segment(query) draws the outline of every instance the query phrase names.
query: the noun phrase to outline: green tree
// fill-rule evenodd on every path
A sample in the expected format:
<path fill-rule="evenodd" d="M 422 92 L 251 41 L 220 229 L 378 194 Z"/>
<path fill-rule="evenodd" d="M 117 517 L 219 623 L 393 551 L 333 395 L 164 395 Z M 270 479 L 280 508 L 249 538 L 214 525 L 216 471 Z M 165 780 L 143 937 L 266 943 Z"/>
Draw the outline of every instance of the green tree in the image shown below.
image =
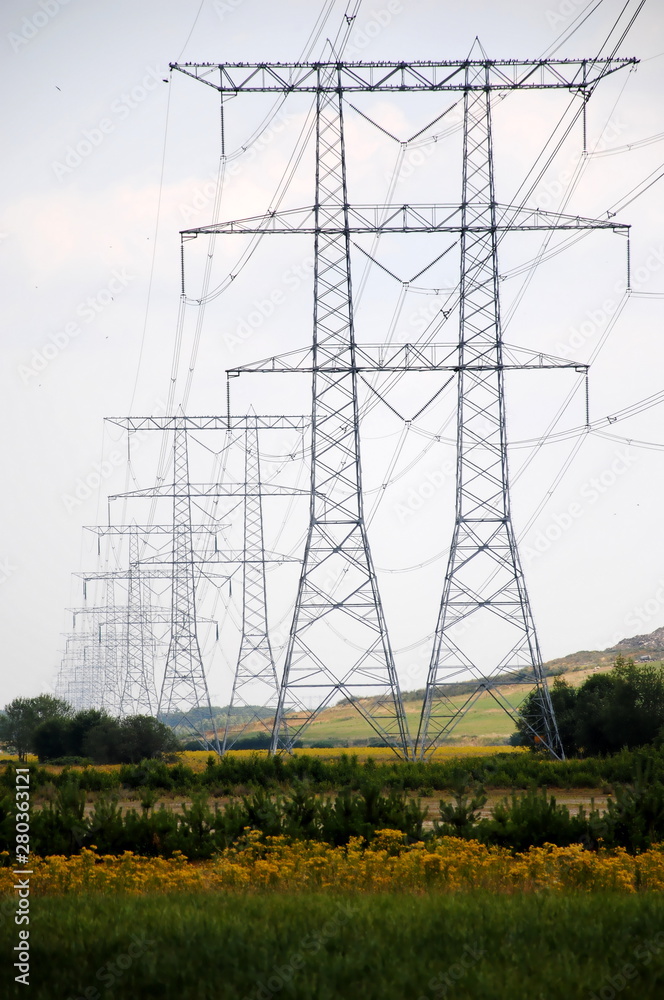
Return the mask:
<path fill-rule="evenodd" d="M 137 763 L 144 759 L 168 757 L 182 750 L 180 744 L 172 729 L 150 716 L 137 715 L 118 720 L 106 717 L 88 729 L 83 740 L 82 749 L 84 756 L 90 757 L 95 763 Z"/>
<path fill-rule="evenodd" d="M 114 763 L 119 763 L 123 761 L 123 733 L 119 721 L 113 718 L 105 718 L 89 729 L 84 736 L 82 743 L 83 755 L 90 758 L 97 764 Z"/>
<path fill-rule="evenodd" d="M 590 675 L 578 689 L 557 678 L 550 693 L 561 739 L 566 755 L 600 755 L 617 752 L 623 748 L 631 749 L 653 743 L 664 734 L 664 668 L 657 664 L 635 665 L 634 661 L 618 656 L 611 671 Z M 525 698 L 512 742 L 518 745 L 533 745 L 528 724 L 536 712 L 538 703 L 536 692 Z"/>
<path fill-rule="evenodd" d="M 575 733 L 576 721 L 576 706 L 577 690 L 562 678 L 556 677 L 550 692 L 551 701 L 561 741 L 566 755 L 573 756 L 577 750 Z M 542 750 L 544 745 L 535 741 L 532 727 L 541 731 L 541 704 L 538 692 L 534 689 L 524 700 L 520 709 L 516 732 L 511 739 L 512 745 L 527 746 L 534 750 Z"/>
<path fill-rule="evenodd" d="M 86 756 L 84 744 L 87 734 L 95 727 L 112 719 L 105 711 L 93 708 L 78 711 L 70 720 L 69 745 L 69 754 L 76 756 Z"/>
<path fill-rule="evenodd" d="M 68 756 L 81 758 L 87 756 L 85 749 L 86 736 L 93 728 L 111 720 L 107 713 L 98 709 L 91 708 L 78 711 L 72 717 L 59 717 L 46 720 L 37 726 L 33 735 L 34 752 L 39 756 L 40 762 Z"/>
<path fill-rule="evenodd" d="M 631 749 L 654 742 L 664 723 L 664 671 L 661 666 L 653 663 L 636 666 L 633 661 L 619 656 L 610 672 L 604 675 L 598 674 L 588 679 L 580 688 L 577 705 L 577 743 L 587 754 L 616 752 L 625 747 Z"/>
<path fill-rule="evenodd" d="M 52 760 L 70 755 L 70 734 L 71 720 L 63 717 L 47 719 L 35 728 L 32 740 L 32 747 L 41 762 Z"/>
<path fill-rule="evenodd" d="M 43 694 L 32 698 L 17 698 L 5 706 L 3 715 L 0 719 L 0 739 L 8 748 L 18 754 L 20 760 L 24 761 L 34 748 L 33 743 L 35 731 L 40 724 L 49 719 L 70 717 L 72 710 L 71 705 L 50 695 Z"/>
<path fill-rule="evenodd" d="M 140 715 L 126 717 L 120 723 L 123 740 L 123 762 L 135 763 L 148 758 L 169 756 L 180 751 L 181 747 L 179 742 L 172 729 L 151 716 Z"/>

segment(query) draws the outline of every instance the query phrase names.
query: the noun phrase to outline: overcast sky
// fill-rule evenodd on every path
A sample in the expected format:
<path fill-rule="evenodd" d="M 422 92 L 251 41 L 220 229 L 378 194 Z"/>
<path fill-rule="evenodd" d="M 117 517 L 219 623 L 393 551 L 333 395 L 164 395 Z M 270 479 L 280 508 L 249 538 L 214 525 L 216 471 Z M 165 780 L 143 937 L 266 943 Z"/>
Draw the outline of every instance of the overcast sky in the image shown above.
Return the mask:
<path fill-rule="evenodd" d="M 193 414 L 225 411 L 225 368 L 307 345 L 311 337 L 311 242 L 269 236 L 224 291 L 246 243 L 216 240 L 208 289 L 219 289 L 201 314 L 194 302 L 186 307 L 176 386 L 170 380 L 180 298 L 180 230 L 213 222 L 220 147 L 218 94 L 168 67 L 169 62 L 291 61 L 303 56 L 322 10 L 329 14 L 310 58 L 322 57 L 341 27 L 347 0 L 202 0 L 5 0 L 0 11 L 4 180 L 0 213 L 3 319 L 1 381 L 3 486 L 0 577 L 4 648 L 0 703 L 51 688 L 71 618 L 64 609 L 83 603 L 75 571 L 97 568 L 95 550 L 81 528 L 107 519 L 106 495 L 154 482 L 158 446 L 144 440 L 127 476 L 125 437 L 104 416 L 163 412 L 170 393 Z M 625 294 L 625 236 L 595 232 L 556 255 L 564 239 L 556 235 L 532 280 L 524 284 L 543 238 L 511 236 L 500 250 L 505 341 L 591 364 L 589 416 L 613 437 L 573 434 L 585 419 L 584 389 L 575 373 L 518 373 L 507 380 L 514 519 L 545 659 L 596 647 L 664 625 L 664 570 L 661 535 L 664 452 L 629 441 L 664 443 L 661 404 L 615 422 L 607 418 L 661 391 L 664 279 L 663 180 L 641 194 L 664 160 L 664 9 L 649 0 L 618 55 L 639 57 L 640 67 L 605 79 L 588 105 L 588 157 L 582 157 L 581 125 L 573 129 L 528 202 L 535 206 L 599 219 L 636 196 L 615 218 L 631 225 L 632 295 Z M 403 688 L 422 686 L 442 587 L 453 514 L 453 392 L 409 428 L 387 407 L 373 407 L 362 426 L 367 507 L 372 511 L 371 540 Z M 592 57 L 599 52 L 625 1 L 474 0 L 365 0 L 349 32 L 347 59 L 463 59 L 477 36 L 491 58 Z M 392 183 L 395 203 L 460 200 L 460 131 L 452 113 L 413 143 L 401 145 L 348 107 L 349 200 L 384 203 Z M 258 215 L 269 208 L 307 120 L 311 98 L 243 95 L 228 103 L 225 126 L 227 169 L 218 218 Z M 416 339 L 440 310 L 459 277 L 454 252 L 405 291 L 403 285 L 443 249 L 428 239 L 382 241 L 379 258 L 400 280 L 354 256 L 359 340 Z M 497 199 L 510 202 L 571 99 L 564 94 L 511 94 L 494 99 Z M 350 102 L 403 143 L 454 103 L 453 95 L 361 96 Z M 310 407 L 305 376 L 244 376 L 233 383 L 233 411 L 305 413 Z M 237 586 L 230 613 L 210 604 L 210 615 L 224 624 L 219 649 L 206 639 L 213 699 L 226 698 L 237 635 Z M 295 501 L 284 529 L 284 508 L 266 510 L 267 545 L 294 552 L 304 529 L 306 508 Z M 438 383 L 410 375 L 389 398 L 401 417 L 411 418 Z M 285 196 L 283 208 L 313 203 L 313 159 L 307 147 Z M 292 565 L 273 577 L 275 631 L 286 630 L 295 577 Z M 185 248 L 187 295 L 200 298 L 208 243 L 199 239 Z M 526 442 L 542 434 L 576 385 L 555 429 L 571 433 L 534 451 Z M 295 461 L 268 473 L 303 483 Z M 283 436 L 265 450 L 284 455 L 295 445 Z M 455 341 L 454 314 L 436 339 Z M 148 508 L 133 505 L 122 516 L 140 520 Z M 201 442 L 200 479 L 212 457 Z"/>

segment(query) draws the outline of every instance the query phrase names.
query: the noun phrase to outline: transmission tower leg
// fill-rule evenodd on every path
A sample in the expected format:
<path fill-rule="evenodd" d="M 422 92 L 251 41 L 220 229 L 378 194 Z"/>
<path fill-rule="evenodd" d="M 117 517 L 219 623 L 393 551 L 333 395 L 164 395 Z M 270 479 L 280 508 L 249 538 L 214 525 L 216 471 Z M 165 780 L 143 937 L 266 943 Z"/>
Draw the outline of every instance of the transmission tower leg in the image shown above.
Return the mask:
<path fill-rule="evenodd" d="M 220 753 L 219 745 L 197 633 L 196 608 L 196 586 L 193 551 L 187 431 L 176 427 L 174 431 L 173 567 L 172 580 L 171 633 L 158 711 L 159 719 L 168 718 L 171 725 L 182 726 L 205 747 Z"/>
<path fill-rule="evenodd" d="M 272 750 L 289 749 L 322 710 L 344 697 L 352 701 L 376 736 L 403 757 L 410 754 L 410 740 L 366 531 L 362 495 L 355 348 L 341 82 L 338 68 L 320 67 L 319 86 L 331 76 L 339 83 L 339 90 L 317 92 L 314 308 L 313 326 L 312 453 L 310 520 L 273 733 Z"/>
<path fill-rule="evenodd" d="M 242 628 L 240 646 L 231 697 L 228 710 L 222 746 L 222 753 L 229 749 L 246 730 L 272 733 L 279 691 L 279 683 L 268 631 L 266 577 L 258 423 L 257 419 L 252 425 L 248 424 L 245 434 L 244 542 L 242 604 Z M 239 724 L 233 722 L 236 709 L 245 709 Z M 253 711 L 246 711 L 250 705 Z"/>
<path fill-rule="evenodd" d="M 487 66 L 467 66 L 464 96 L 464 131 L 457 440 L 456 507 L 455 524 L 418 733 L 418 754 L 423 758 L 454 729 L 476 699 L 485 691 L 516 721 L 524 684 L 535 691 L 527 724 L 533 741 L 546 747 L 553 756 L 562 757 L 563 751 L 542 666 L 542 660 L 511 519 L 507 457 L 503 367 L 490 106 Z M 452 700 L 446 693 L 445 682 L 471 679 L 477 686 L 471 694 Z M 520 686 L 505 689 L 507 677 Z"/>

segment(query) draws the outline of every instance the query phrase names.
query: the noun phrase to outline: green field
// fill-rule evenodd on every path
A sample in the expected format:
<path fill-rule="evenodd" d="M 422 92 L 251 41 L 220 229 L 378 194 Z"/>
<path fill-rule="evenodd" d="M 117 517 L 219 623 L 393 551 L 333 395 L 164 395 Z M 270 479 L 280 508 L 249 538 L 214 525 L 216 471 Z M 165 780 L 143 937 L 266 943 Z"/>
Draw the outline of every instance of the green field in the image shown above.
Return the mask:
<path fill-rule="evenodd" d="M 588 1000 L 618 996 L 629 1000 L 657 1000 L 664 990 L 664 898 L 653 895 L 457 895 L 297 896 L 257 893 L 248 895 L 88 898 L 48 897 L 34 900 L 30 925 L 31 977 L 29 989 L 14 983 L 10 957 L 18 929 L 6 919 L 1 928 L 3 998 L 30 996 L 36 1000 L 111 1000 L 274 1000 L 439 1000 Z"/>
<path fill-rule="evenodd" d="M 489 745 L 507 743 L 515 728 L 514 722 L 486 691 L 473 703 L 454 729 L 449 741 L 453 744 Z M 371 728 L 354 708 L 346 703 L 327 708 L 307 729 L 304 739 L 306 745 L 328 740 L 354 743 L 358 745 L 376 735 Z M 603 672 L 611 669 L 616 657 L 615 651 L 582 651 L 544 664 L 549 676 L 548 684 L 552 685 L 554 676 L 560 676 L 576 687 L 595 672 Z M 416 737 L 422 705 L 421 698 L 410 700 L 408 693 L 404 693 L 404 707 L 411 736 Z M 519 706 L 528 692 L 528 686 L 505 685 L 501 691 L 515 707 Z M 455 695 L 449 701 L 460 709 L 467 699 L 467 695 Z M 639 656 L 639 649 L 625 654 Z"/>
<path fill-rule="evenodd" d="M 513 721 L 489 694 L 485 693 L 478 698 L 454 730 L 452 743 L 494 744 L 506 743 L 515 728 Z M 305 744 L 322 742 L 327 740 L 361 742 L 375 736 L 374 732 L 352 705 L 342 704 L 326 710 L 307 728 L 304 740 Z M 421 705 L 419 701 L 405 700 L 404 707 L 412 738 L 416 736 L 420 719 Z M 504 692 L 515 705 L 519 704 L 528 691 L 522 687 L 505 687 Z M 455 706 L 461 707 L 468 696 L 457 696 L 450 699 Z"/>

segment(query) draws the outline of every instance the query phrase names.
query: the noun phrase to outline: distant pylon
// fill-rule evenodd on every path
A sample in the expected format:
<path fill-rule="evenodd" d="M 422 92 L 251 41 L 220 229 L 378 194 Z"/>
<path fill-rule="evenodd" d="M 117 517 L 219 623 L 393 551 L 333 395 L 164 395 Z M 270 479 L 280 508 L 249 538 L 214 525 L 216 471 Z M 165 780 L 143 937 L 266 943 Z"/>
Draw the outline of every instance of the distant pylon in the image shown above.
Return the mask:
<path fill-rule="evenodd" d="M 289 749 L 321 711 L 342 697 L 352 700 L 369 725 L 384 742 L 406 757 L 410 752 L 410 740 L 365 525 L 362 494 L 354 324 L 350 264 L 350 242 L 340 70 L 330 65 L 319 67 L 316 114 L 316 161 L 311 504 L 310 520 L 274 728 L 272 750 Z M 329 87 L 335 80 L 339 89 Z"/>
<path fill-rule="evenodd" d="M 102 707 L 102 689 L 105 665 L 102 648 L 99 642 L 98 622 L 92 621 L 90 631 L 69 634 L 65 638 L 66 644 L 55 689 L 56 697 L 64 698 L 76 711 Z"/>
<path fill-rule="evenodd" d="M 138 526 L 131 526 L 129 532 L 129 560 L 127 584 L 127 616 L 124 654 L 124 675 L 121 690 L 119 710 L 121 715 L 136 714 L 156 715 L 157 701 L 154 678 L 154 639 L 147 625 L 149 617 L 146 613 L 144 588 L 141 578 L 139 555 Z"/>
<path fill-rule="evenodd" d="M 257 418 L 252 424 L 248 416 L 245 439 L 244 540 L 243 552 L 242 625 L 240 646 L 223 739 L 222 753 L 231 748 L 248 727 L 271 734 L 278 699 L 279 683 L 268 631 L 266 577 L 266 559 L 263 522 L 261 469 Z M 239 723 L 235 724 L 233 712 L 249 706 L 253 707 L 251 713 L 243 713 Z"/>
<path fill-rule="evenodd" d="M 460 313 L 457 438 L 457 479 L 455 524 L 419 728 L 418 753 L 425 757 L 455 726 L 472 704 L 485 690 L 517 721 L 520 698 L 510 699 L 500 688 L 508 682 L 534 687 L 536 694 L 533 716 L 527 720 L 533 739 L 559 758 L 563 752 L 550 697 L 511 518 L 505 418 L 503 352 L 499 298 L 499 281 L 490 102 L 490 68 L 488 62 L 465 67 Z M 469 677 L 478 684 L 473 692 L 455 701 L 446 693 L 445 683 Z"/>
<path fill-rule="evenodd" d="M 204 746 L 220 752 L 219 744 L 197 632 L 196 609 L 196 587 L 193 550 L 187 430 L 177 424 L 174 430 L 173 543 L 171 633 L 158 709 L 158 718 L 167 718 L 170 725 L 183 727 Z"/>
<path fill-rule="evenodd" d="M 123 671 L 121 665 L 121 658 L 124 634 L 124 629 L 116 624 L 108 622 L 100 633 L 98 640 L 101 644 L 101 659 L 103 663 L 103 678 L 101 690 L 100 708 L 115 716 L 120 715 L 120 708 L 123 684 Z M 115 606 L 115 579 L 109 575 L 105 581 L 105 602 L 107 608 Z"/>

